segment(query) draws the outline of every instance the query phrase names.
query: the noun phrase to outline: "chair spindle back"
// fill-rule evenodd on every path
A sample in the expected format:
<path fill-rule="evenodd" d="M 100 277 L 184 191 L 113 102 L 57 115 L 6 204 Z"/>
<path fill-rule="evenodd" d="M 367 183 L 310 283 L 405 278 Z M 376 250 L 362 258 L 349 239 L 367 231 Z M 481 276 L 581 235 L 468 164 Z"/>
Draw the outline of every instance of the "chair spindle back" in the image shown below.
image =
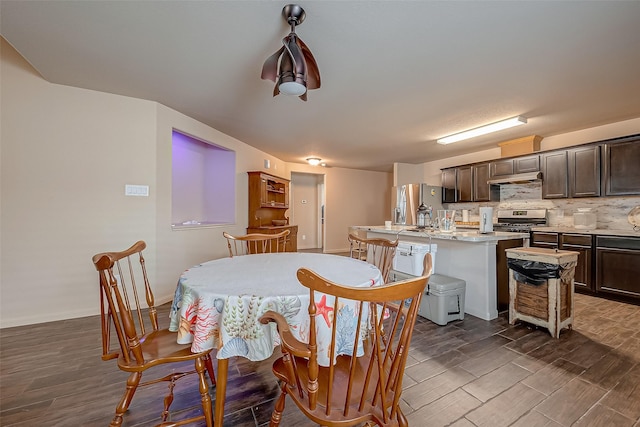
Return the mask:
<path fill-rule="evenodd" d="M 234 236 L 226 232 L 222 232 L 227 241 L 230 257 L 252 254 L 269 253 L 285 252 L 290 230 L 287 229 L 277 234 L 268 234 L 254 233 L 241 236 Z"/>
<path fill-rule="evenodd" d="M 392 241 L 380 238 L 364 238 L 352 233 L 347 236 L 350 243 L 350 257 L 359 259 L 361 253 L 366 253 L 366 261 L 376 266 L 381 271 L 383 282 L 387 283 L 392 266 L 399 240 Z"/>

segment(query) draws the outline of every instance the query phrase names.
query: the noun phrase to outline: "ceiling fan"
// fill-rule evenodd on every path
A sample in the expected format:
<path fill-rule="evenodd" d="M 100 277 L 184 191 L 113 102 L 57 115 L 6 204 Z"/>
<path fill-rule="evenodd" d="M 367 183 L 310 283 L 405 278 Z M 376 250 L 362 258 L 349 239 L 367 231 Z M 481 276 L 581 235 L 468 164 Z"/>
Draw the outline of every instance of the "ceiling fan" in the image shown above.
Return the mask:
<path fill-rule="evenodd" d="M 311 52 L 305 43 L 295 34 L 295 27 L 303 22 L 306 15 L 302 7 L 290 3 L 283 8 L 282 14 L 291 27 L 291 32 L 282 40 L 283 46 L 266 60 L 263 66 L 261 78 L 265 80 L 270 80 L 276 83 L 273 93 L 273 97 L 281 93 L 289 95 L 299 96 L 303 101 L 307 101 L 307 90 L 320 88 L 320 76 L 317 64 Z M 278 67 L 278 58 L 280 62 Z"/>

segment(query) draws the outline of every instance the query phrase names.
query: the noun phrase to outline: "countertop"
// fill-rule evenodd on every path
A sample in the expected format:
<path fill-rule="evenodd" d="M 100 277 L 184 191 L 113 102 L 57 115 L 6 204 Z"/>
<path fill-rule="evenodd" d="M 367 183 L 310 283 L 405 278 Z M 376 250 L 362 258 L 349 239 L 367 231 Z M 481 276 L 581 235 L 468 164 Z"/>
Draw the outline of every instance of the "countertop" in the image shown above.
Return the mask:
<path fill-rule="evenodd" d="M 400 237 L 427 238 L 447 240 L 454 240 L 472 242 L 489 242 L 493 241 L 529 238 L 529 233 L 503 232 L 498 231 L 490 233 L 482 234 L 477 230 L 464 229 L 460 231 L 450 232 L 431 231 L 427 229 L 419 231 L 408 231 L 415 230 L 415 226 L 396 226 L 389 227 L 381 226 L 353 226 L 353 228 L 370 231 L 383 234 L 387 234 Z"/>
<path fill-rule="evenodd" d="M 543 227 L 533 227 L 532 231 L 560 233 L 582 234 L 595 235 L 615 236 L 632 237 L 636 237 L 640 238 L 640 231 L 627 230 L 605 229 L 581 229 L 565 226 L 545 226 Z"/>

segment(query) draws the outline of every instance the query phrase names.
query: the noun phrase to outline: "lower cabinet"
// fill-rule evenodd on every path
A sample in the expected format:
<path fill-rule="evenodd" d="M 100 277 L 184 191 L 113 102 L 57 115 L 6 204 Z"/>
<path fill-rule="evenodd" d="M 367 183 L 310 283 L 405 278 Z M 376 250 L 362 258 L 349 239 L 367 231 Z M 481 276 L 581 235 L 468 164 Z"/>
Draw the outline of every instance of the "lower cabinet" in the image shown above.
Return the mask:
<path fill-rule="evenodd" d="M 592 277 L 593 265 L 593 236 L 582 234 L 560 234 L 560 247 L 564 250 L 579 252 L 578 259 L 574 275 L 575 290 L 584 290 L 590 292 L 594 291 L 594 285 Z"/>
<path fill-rule="evenodd" d="M 596 288 L 598 293 L 606 293 L 622 297 L 640 299 L 640 238 L 624 237 L 596 236 Z"/>
<path fill-rule="evenodd" d="M 290 229 L 290 233 L 287 237 L 287 240 L 285 248 L 285 252 L 297 252 L 297 239 L 298 225 L 289 225 L 287 226 L 258 227 L 251 227 L 247 228 L 247 233 L 275 234 L 278 234 L 286 229 Z"/>
<path fill-rule="evenodd" d="M 559 243 L 558 239 L 560 234 L 553 232 L 532 232 L 530 242 L 531 240 L 531 246 L 535 247 L 539 247 L 552 249 L 556 249 L 559 247 Z"/>
<path fill-rule="evenodd" d="M 578 252 L 578 258 L 574 276 L 575 291 L 590 294 L 597 296 L 610 297 L 640 304 L 640 237 L 630 237 L 567 233 L 544 232 L 534 231 L 531 235 L 531 247 L 556 248 Z"/>
<path fill-rule="evenodd" d="M 510 301 L 509 286 L 509 273 L 506 253 L 505 250 L 518 247 L 522 247 L 524 243 L 522 239 L 513 239 L 509 240 L 501 240 L 497 242 L 496 264 L 497 272 L 497 298 L 498 312 L 502 312 L 508 310 Z"/>

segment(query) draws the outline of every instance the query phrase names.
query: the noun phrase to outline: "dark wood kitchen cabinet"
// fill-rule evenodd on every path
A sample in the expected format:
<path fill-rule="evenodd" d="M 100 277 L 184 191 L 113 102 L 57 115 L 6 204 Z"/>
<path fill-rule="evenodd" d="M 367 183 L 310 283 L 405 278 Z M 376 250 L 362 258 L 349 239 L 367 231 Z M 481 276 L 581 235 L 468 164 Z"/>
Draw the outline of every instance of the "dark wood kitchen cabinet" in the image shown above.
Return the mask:
<path fill-rule="evenodd" d="M 542 190 L 542 196 L 544 199 L 567 198 L 569 193 L 568 186 L 568 166 L 567 161 L 568 155 L 566 150 L 558 151 L 541 154 L 541 169 L 543 177 Z"/>
<path fill-rule="evenodd" d="M 508 310 L 510 301 L 509 284 L 509 275 L 508 262 L 505 250 L 523 246 L 523 239 L 511 239 L 509 240 L 501 240 L 497 242 L 496 249 L 496 268 L 497 290 L 497 299 L 498 311 L 501 312 Z"/>
<path fill-rule="evenodd" d="M 491 178 L 498 178 L 503 176 L 521 173 L 534 172 L 540 171 L 540 155 L 531 155 L 529 156 L 522 156 L 514 158 L 502 159 L 490 162 L 490 174 Z"/>
<path fill-rule="evenodd" d="M 603 179 L 604 195 L 609 196 L 640 195 L 640 134 L 635 136 L 624 138 L 620 140 L 602 145 L 603 155 Z"/>
<path fill-rule="evenodd" d="M 490 201 L 494 199 L 499 200 L 499 190 L 497 187 L 495 190 L 498 194 L 496 195 L 492 194 L 491 185 L 487 183 L 490 177 L 490 163 L 483 163 L 472 166 L 473 186 L 473 201 L 479 202 L 482 201 Z"/>
<path fill-rule="evenodd" d="M 454 203 L 458 201 L 456 179 L 456 168 L 447 168 L 442 170 L 442 203 Z"/>
<path fill-rule="evenodd" d="M 608 294 L 640 302 L 640 238 L 632 237 L 600 236 L 596 236 L 596 292 Z"/>
<path fill-rule="evenodd" d="M 472 166 L 468 165 L 456 168 L 456 185 L 457 193 L 458 197 L 457 202 L 469 202 L 473 201 L 473 185 Z"/>
<path fill-rule="evenodd" d="M 561 233 L 533 231 L 531 235 L 531 246 L 575 251 L 579 253 L 574 275 L 574 282 L 576 291 L 602 297 L 619 299 L 640 305 L 640 237 L 607 236 L 576 233 Z"/>
<path fill-rule="evenodd" d="M 568 250 L 578 252 L 578 257 L 574 275 L 574 284 L 576 290 L 582 290 L 590 293 L 594 291 L 592 270 L 593 272 L 593 235 L 585 234 L 561 233 L 559 237 L 560 243 L 559 247 L 564 250 Z"/>
<path fill-rule="evenodd" d="M 560 249 L 574 251 L 579 253 L 574 276 L 574 281 L 576 290 L 583 291 L 590 293 L 594 291 L 592 275 L 593 262 L 592 261 L 592 244 L 593 239 L 592 235 L 583 234 L 546 232 L 535 231 L 531 233 L 531 246 L 552 249 Z"/>
<path fill-rule="evenodd" d="M 559 237 L 558 233 L 552 232 L 544 232 L 534 231 L 531 232 L 530 245 L 533 247 L 539 247 L 551 249 L 559 249 Z"/>
<path fill-rule="evenodd" d="M 600 170 L 600 145 L 592 145 L 566 150 L 561 150 L 548 152 L 541 155 L 541 169 L 543 176 L 542 197 L 546 199 L 590 197 L 600 197 L 600 183 L 601 179 Z"/>
<path fill-rule="evenodd" d="M 601 195 L 601 157 L 600 155 L 601 149 L 599 145 L 591 145 L 567 150 L 568 158 L 568 171 L 569 197 L 575 198 L 584 197 L 597 197 Z"/>

